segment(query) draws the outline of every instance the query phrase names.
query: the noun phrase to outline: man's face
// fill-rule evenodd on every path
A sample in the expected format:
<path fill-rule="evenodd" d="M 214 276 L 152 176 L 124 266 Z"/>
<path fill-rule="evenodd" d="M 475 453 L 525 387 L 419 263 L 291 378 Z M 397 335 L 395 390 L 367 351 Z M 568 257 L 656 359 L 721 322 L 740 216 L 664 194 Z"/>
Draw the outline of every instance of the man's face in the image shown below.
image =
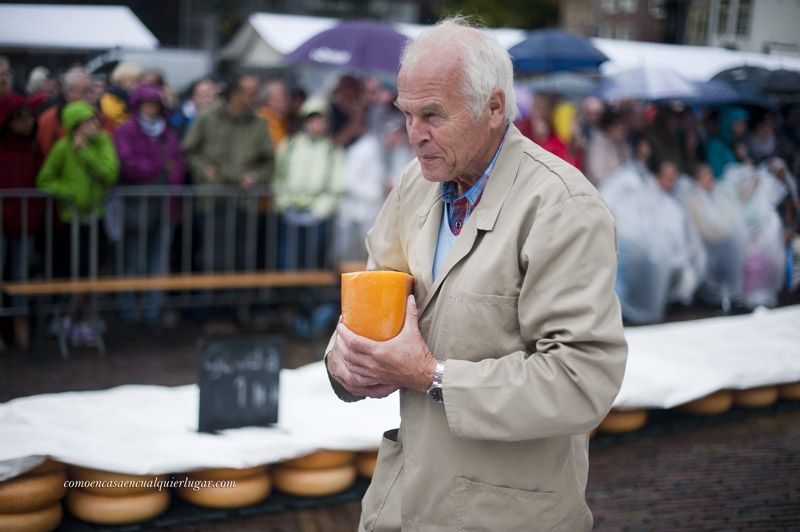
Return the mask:
<path fill-rule="evenodd" d="M 192 98 L 198 110 L 202 110 L 215 100 L 218 92 L 215 84 L 209 81 L 203 81 L 198 83 L 193 92 Z"/>
<path fill-rule="evenodd" d="M 676 165 L 670 162 L 663 162 L 660 166 L 657 178 L 658 183 L 664 191 L 670 193 L 674 190 L 678 177 L 678 169 Z"/>
<path fill-rule="evenodd" d="M 258 79 L 253 76 L 246 76 L 240 80 L 239 87 L 233 94 L 231 98 L 231 103 L 236 108 L 237 114 L 244 114 L 253 112 L 255 108 L 258 99 L 259 85 Z"/>
<path fill-rule="evenodd" d="M 457 62 L 430 53 L 410 71 L 402 70 L 398 76 L 398 91 L 397 106 L 404 113 L 409 140 L 420 163 L 423 176 L 431 182 L 460 181 L 465 177 L 478 178 L 485 168 L 488 150 L 494 148 L 490 144 L 491 129 L 503 127 L 503 119 L 493 115 L 485 108 L 479 120 L 475 121 L 474 116 L 462 93 L 463 81 L 463 70 Z"/>
<path fill-rule="evenodd" d="M 67 102 L 77 101 L 80 100 L 90 102 L 94 99 L 92 98 L 93 94 L 94 84 L 90 76 L 86 75 L 82 75 L 75 78 L 70 86 L 65 87 L 64 96 Z"/>

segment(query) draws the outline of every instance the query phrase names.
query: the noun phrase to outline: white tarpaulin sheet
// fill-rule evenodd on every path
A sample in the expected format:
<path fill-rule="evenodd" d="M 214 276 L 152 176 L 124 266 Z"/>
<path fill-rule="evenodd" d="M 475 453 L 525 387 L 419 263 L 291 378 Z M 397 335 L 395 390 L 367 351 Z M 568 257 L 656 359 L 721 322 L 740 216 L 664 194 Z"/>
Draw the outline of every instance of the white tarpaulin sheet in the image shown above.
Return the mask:
<path fill-rule="evenodd" d="M 129 385 L 102 391 L 59 393 L 20 398 L 0 405 L 0 481 L 37 465 L 30 457 L 47 456 L 72 464 L 132 474 L 157 474 L 212 467 L 247 467 L 295 457 L 323 448 L 356 450 L 377 448 L 383 431 L 399 426 L 397 394 L 382 400 L 367 400 L 349 404 L 337 400 L 331 389 L 321 361 L 295 370 L 282 370 L 279 421 L 274 428 L 247 428 L 228 430 L 216 435 L 197 433 L 198 395 L 197 386 L 168 387 Z M 725 388 L 741 389 L 800 380 L 800 305 L 735 317 L 717 318 L 626 329 L 630 350 L 625 378 L 615 406 L 625 408 L 669 408 Z"/>
<path fill-rule="evenodd" d="M 159 43 L 156 38 L 127 6 L 6 4 L 0 6 L 0 46 L 18 48 L 71 49 L 108 49 L 119 47 L 146 49 L 155 49 Z"/>

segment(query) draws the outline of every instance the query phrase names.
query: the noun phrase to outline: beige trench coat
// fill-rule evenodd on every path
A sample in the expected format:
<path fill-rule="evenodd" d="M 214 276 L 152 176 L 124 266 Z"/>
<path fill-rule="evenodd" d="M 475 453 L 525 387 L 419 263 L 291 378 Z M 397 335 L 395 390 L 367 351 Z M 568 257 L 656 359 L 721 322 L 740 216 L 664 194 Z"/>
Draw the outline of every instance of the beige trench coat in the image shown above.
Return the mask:
<path fill-rule="evenodd" d="M 619 305 L 614 289 L 616 266 L 615 237 L 613 220 L 595 188 L 575 169 L 525 138 L 512 125 L 479 204 L 463 228 L 436 280 L 432 279 L 432 266 L 443 209 L 439 184 L 425 181 L 416 160 L 408 166 L 399 185 L 392 191 L 367 239 L 371 269 L 404 271 L 414 275 L 420 329 L 433 355 L 445 361 L 443 383 L 444 406 L 424 394 L 404 389 L 400 391 L 401 427 L 385 433 L 372 483 L 363 500 L 360 531 L 507 531 L 560 530 L 571 532 L 591 529 L 593 519 L 584 499 L 588 468 L 588 431 L 597 426 L 609 410 L 624 375 L 626 350 Z M 345 401 L 357 400 L 332 380 L 337 395 Z"/>

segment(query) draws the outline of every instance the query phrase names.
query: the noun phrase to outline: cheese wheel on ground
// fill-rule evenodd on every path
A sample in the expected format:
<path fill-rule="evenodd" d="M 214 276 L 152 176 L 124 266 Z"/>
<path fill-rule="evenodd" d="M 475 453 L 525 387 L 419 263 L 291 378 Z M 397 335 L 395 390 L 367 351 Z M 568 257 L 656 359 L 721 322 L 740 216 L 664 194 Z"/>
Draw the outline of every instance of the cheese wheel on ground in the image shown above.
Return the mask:
<path fill-rule="evenodd" d="M 7 532 L 48 532 L 57 528 L 61 522 L 63 517 L 63 510 L 60 501 L 42 509 L 35 511 L 23 513 L 0 513 L 0 530 Z"/>
<path fill-rule="evenodd" d="M 70 489 L 67 494 L 66 501 L 66 506 L 69 512 L 77 518 L 90 523 L 104 525 L 123 525 L 144 522 L 155 518 L 167 510 L 170 502 L 170 493 L 168 489 L 126 496 L 109 496 L 93 493 L 80 489 Z"/>
<path fill-rule="evenodd" d="M 733 392 L 730 390 L 720 390 L 696 400 L 691 401 L 677 407 L 679 411 L 691 415 L 705 416 L 718 415 L 728 411 L 731 407 L 733 403 Z"/>
<path fill-rule="evenodd" d="M 0 483 L 0 513 L 19 514 L 37 511 L 51 506 L 59 501 L 63 497 L 66 490 L 65 483 L 67 479 L 65 471 L 61 468 L 57 468 L 45 473 L 39 474 L 27 473 Z"/>
<path fill-rule="evenodd" d="M 230 509 L 246 507 L 261 502 L 271 493 L 272 483 L 269 475 L 263 473 L 249 477 L 229 480 L 235 486 L 227 487 L 201 486 L 182 486 L 175 489 L 178 495 L 186 501 L 199 506 L 222 509 Z"/>
<path fill-rule="evenodd" d="M 282 462 L 288 466 L 309 469 L 321 469 L 340 466 L 353 462 L 356 457 L 356 453 L 349 451 L 344 451 L 322 450 L 300 457 Z"/>
<path fill-rule="evenodd" d="M 378 451 L 371 451 L 369 452 L 360 452 L 356 457 L 356 466 L 359 475 L 368 478 L 372 478 L 376 466 Z"/>
<path fill-rule="evenodd" d="M 157 489 L 156 482 L 169 480 L 169 475 L 134 475 L 76 466 L 69 466 L 69 478 L 74 481 L 103 483 L 103 485 L 82 485 L 77 487 L 91 493 L 108 496 L 125 496 L 146 493 Z"/>
<path fill-rule="evenodd" d="M 357 473 L 354 463 L 340 466 L 326 469 L 308 469 L 296 468 L 284 465 L 279 465 L 274 468 L 272 474 L 275 487 L 286 493 L 301 496 L 323 496 L 335 494 L 343 491 L 350 487 L 355 481 Z"/>
<path fill-rule="evenodd" d="M 778 386 L 779 394 L 780 397 L 785 400 L 792 400 L 796 401 L 800 400 L 800 381 L 795 383 L 791 383 L 785 384 Z"/>
<path fill-rule="evenodd" d="M 246 468 L 215 468 L 192 471 L 182 474 L 190 479 L 199 480 L 219 481 L 228 480 L 233 480 L 267 474 L 269 467 L 267 464 Z M 176 475 L 175 480 L 182 480 L 182 475 Z"/>
<path fill-rule="evenodd" d="M 413 288 L 413 276 L 401 272 L 383 271 L 368 271 L 342 274 L 341 287 L 342 315 L 344 324 L 359 335 L 378 341 L 385 341 L 391 339 L 401 331 L 404 324 L 406 301 Z"/>
<path fill-rule="evenodd" d="M 640 428 L 646 423 L 648 415 L 648 411 L 641 409 L 634 410 L 611 410 L 604 420 L 598 427 L 598 431 L 606 433 L 621 433 L 634 431 Z"/>
<path fill-rule="evenodd" d="M 778 390 L 776 386 L 766 386 L 749 389 L 733 391 L 733 401 L 736 406 L 744 408 L 759 408 L 768 406 L 776 402 L 778 397 Z"/>

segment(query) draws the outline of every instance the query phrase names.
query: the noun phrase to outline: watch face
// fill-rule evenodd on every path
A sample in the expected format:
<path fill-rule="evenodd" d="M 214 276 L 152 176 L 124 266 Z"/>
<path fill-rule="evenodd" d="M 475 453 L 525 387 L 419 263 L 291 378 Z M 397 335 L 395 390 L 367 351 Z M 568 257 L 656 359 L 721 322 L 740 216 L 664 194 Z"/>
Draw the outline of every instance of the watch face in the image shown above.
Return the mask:
<path fill-rule="evenodd" d="M 431 389 L 429 393 L 431 398 L 435 401 L 441 403 L 443 402 L 443 399 L 442 388 L 438 387 L 434 387 L 436 388 Z"/>

